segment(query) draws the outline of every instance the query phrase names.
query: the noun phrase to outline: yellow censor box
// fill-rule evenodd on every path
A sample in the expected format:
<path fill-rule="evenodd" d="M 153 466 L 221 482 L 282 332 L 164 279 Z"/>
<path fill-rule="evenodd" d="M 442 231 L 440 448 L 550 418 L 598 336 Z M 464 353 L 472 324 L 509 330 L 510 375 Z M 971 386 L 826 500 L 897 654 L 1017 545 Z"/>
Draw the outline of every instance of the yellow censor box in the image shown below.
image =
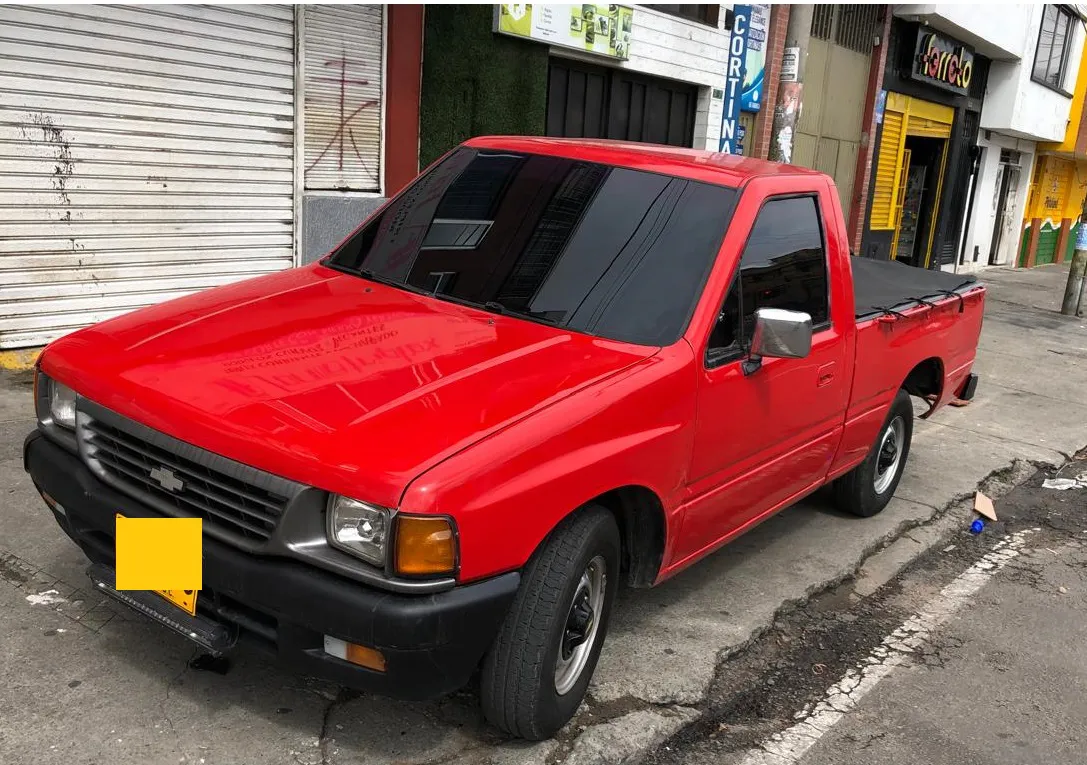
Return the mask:
<path fill-rule="evenodd" d="M 118 514 L 116 518 L 116 590 L 151 590 L 157 592 L 171 602 L 190 613 L 195 613 L 196 596 L 202 585 L 202 518 L 128 518 Z"/>

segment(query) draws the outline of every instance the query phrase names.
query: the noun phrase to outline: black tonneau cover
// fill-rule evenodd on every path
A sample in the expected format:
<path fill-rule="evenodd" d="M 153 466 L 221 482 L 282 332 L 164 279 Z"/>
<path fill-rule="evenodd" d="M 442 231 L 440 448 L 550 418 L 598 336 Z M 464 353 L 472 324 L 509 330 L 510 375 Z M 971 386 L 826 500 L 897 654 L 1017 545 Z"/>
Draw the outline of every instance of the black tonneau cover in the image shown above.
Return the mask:
<path fill-rule="evenodd" d="M 855 298 L 855 315 L 858 320 L 905 309 L 921 302 L 931 302 L 960 294 L 978 281 L 974 276 L 913 267 L 894 261 L 886 261 L 860 257 L 851 257 L 853 283 Z"/>

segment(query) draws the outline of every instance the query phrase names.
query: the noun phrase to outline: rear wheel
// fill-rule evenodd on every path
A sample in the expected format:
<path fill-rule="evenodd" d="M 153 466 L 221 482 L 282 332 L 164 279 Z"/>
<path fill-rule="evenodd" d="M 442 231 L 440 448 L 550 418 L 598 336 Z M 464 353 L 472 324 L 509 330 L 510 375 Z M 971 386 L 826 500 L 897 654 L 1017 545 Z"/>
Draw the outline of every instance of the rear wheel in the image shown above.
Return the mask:
<path fill-rule="evenodd" d="M 550 737 L 574 716 L 584 697 L 603 643 L 619 577 L 619 531 L 613 515 L 601 506 L 587 506 L 556 529 L 526 567 L 519 590 L 493 647 L 483 662 L 481 682 L 481 701 L 486 718 L 497 727 L 519 737 L 537 740 Z"/>
<path fill-rule="evenodd" d="M 835 504 L 842 510 L 863 517 L 873 516 L 884 509 L 895 492 L 908 457 L 912 437 L 913 407 L 909 394 L 901 388 L 895 397 L 879 435 L 862 463 L 834 483 Z"/>

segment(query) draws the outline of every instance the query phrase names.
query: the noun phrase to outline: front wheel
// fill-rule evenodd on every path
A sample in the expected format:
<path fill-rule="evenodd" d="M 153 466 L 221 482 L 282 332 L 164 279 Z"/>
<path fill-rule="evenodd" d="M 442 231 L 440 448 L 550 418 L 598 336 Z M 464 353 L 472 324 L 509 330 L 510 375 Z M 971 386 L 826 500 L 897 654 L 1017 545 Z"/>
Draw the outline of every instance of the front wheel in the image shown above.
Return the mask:
<path fill-rule="evenodd" d="M 482 667 L 481 700 L 486 718 L 497 727 L 521 738 L 538 740 L 550 737 L 574 716 L 584 697 L 603 643 L 619 577 L 620 536 L 614 516 L 602 506 L 587 506 L 557 528 L 537 552 L 524 571 L 522 583 L 497 638 Z"/>
<path fill-rule="evenodd" d="M 908 455 L 912 438 L 913 416 L 913 407 L 910 395 L 901 388 L 893 401 L 882 429 L 865 460 L 834 483 L 835 504 L 842 510 L 863 517 L 874 516 L 886 507 L 894 493 L 901 478 Z"/>

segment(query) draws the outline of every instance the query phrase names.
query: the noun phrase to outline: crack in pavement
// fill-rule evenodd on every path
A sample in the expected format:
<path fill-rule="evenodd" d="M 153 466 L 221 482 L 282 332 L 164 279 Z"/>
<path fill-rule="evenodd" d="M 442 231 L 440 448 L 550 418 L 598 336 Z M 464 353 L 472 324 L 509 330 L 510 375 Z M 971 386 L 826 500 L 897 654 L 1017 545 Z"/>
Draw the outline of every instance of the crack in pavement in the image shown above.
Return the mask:
<path fill-rule="evenodd" d="M 172 687 L 180 682 L 181 678 L 188 672 L 190 661 L 199 653 L 199 649 L 193 649 L 188 659 L 186 659 L 180 671 L 171 679 L 166 684 L 164 697 L 160 704 L 160 713 L 163 718 L 168 724 L 175 743 L 174 748 L 175 752 L 180 752 L 181 742 L 176 730 L 173 720 L 167 712 Z"/>
<path fill-rule="evenodd" d="M 1056 397 L 1030 390 L 1020 388 L 991 380 L 986 380 L 987 387 L 992 387 L 1045 399 L 1060 403 L 1063 405 L 1071 405 L 1087 409 L 1087 403 L 1071 400 L 1066 398 Z"/>
<path fill-rule="evenodd" d="M 930 422 L 931 427 L 952 429 L 961 432 L 970 433 L 971 435 L 980 436 L 1011 444 L 1030 447 L 1034 449 L 1045 450 L 1053 452 L 1068 461 L 1069 456 L 1063 451 L 1052 446 L 1038 444 L 988 432 L 974 430 L 970 428 L 954 425 L 944 422 Z"/>
<path fill-rule="evenodd" d="M 332 765 L 332 752 L 330 748 L 330 742 L 336 740 L 328 736 L 328 728 L 332 715 L 336 708 L 359 697 L 360 693 L 344 687 L 340 687 L 335 697 L 330 700 L 323 713 L 321 728 L 319 734 L 318 743 L 321 765 Z"/>

